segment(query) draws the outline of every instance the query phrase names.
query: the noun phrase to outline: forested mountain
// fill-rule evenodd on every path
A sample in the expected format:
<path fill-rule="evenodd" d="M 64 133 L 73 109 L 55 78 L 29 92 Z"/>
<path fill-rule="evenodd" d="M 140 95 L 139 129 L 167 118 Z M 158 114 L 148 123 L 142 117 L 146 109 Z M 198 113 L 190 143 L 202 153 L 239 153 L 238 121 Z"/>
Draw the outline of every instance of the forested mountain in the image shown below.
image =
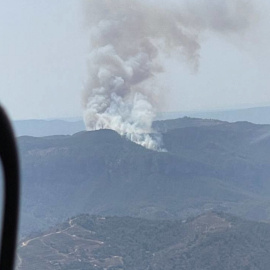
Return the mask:
<path fill-rule="evenodd" d="M 146 269 L 157 270 L 170 270 L 174 269 L 197 270 L 201 269 L 216 270 L 258 270 L 268 270 L 270 262 L 270 224 L 246 221 L 227 215 L 210 212 L 194 218 L 182 221 L 158 221 L 127 217 L 107 217 L 83 215 L 71 218 L 66 222 L 44 233 L 27 238 L 20 242 L 17 259 L 17 270 L 34 270 L 38 269 L 55 270 L 69 270 L 73 269 L 86 270 L 122 269 L 129 270 L 142 270 Z"/>
<path fill-rule="evenodd" d="M 181 118 L 183 119 L 155 122 L 155 128 L 163 132 L 163 143 L 168 152 L 157 152 L 146 149 L 129 141 L 125 138 L 110 130 L 104 130 L 89 132 L 81 132 L 71 136 L 52 136 L 39 138 L 24 136 L 19 138 L 22 173 L 22 213 L 21 231 L 22 235 L 44 228 L 64 220 L 73 215 L 84 213 L 108 215 L 125 215 L 157 219 L 184 218 L 197 215 L 210 209 L 228 212 L 256 220 L 268 219 L 270 215 L 270 125 L 257 125 L 246 122 L 231 123 L 212 120 Z"/>

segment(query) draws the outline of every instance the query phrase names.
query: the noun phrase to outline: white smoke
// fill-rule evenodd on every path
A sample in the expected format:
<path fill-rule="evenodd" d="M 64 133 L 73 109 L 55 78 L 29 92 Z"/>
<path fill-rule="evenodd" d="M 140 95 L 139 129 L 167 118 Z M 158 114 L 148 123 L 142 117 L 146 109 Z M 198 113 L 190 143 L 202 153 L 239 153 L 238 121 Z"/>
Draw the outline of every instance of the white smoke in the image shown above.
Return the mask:
<path fill-rule="evenodd" d="M 85 6 L 87 26 L 90 30 L 91 51 L 88 60 L 88 72 L 89 76 L 84 90 L 83 103 L 85 109 L 84 118 L 87 130 L 112 129 L 125 136 L 132 141 L 152 150 L 161 150 L 161 137 L 152 130 L 152 125 L 159 103 L 159 89 L 154 83 L 156 75 L 163 71 L 162 61 L 160 61 L 160 56 L 164 51 L 168 56 L 171 52 L 175 52 L 196 68 L 198 64 L 200 47 L 199 38 L 202 31 L 210 30 L 224 34 L 239 33 L 246 30 L 253 18 L 252 6 L 246 0 L 202 0 L 195 3 L 191 1 L 188 5 L 178 6 L 153 4 L 137 0 L 87 0 Z"/>

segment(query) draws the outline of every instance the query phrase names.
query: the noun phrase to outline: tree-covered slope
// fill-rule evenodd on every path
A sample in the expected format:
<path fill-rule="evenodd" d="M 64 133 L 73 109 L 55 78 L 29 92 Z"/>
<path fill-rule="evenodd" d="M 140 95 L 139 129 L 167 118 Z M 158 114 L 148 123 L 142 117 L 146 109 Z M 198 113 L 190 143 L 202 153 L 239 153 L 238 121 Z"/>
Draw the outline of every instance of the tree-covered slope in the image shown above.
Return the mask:
<path fill-rule="evenodd" d="M 232 124 L 225 122 L 183 118 L 175 121 L 173 125 L 169 122 L 161 122 L 160 125 L 167 130 L 163 135 L 164 145 L 168 152 L 157 152 L 146 149 L 129 141 L 110 130 L 104 130 L 78 133 L 72 136 L 54 136 L 38 138 L 30 137 L 19 137 L 19 143 L 21 156 L 23 184 L 22 223 L 22 232 L 26 233 L 49 225 L 80 213 L 86 213 L 112 215 L 128 215 L 152 218 L 181 218 L 197 214 L 210 209 L 222 210 L 257 219 L 266 219 L 270 217 L 270 205 L 268 197 L 270 193 L 270 126 L 263 126 L 246 123 L 236 123 Z"/>
<path fill-rule="evenodd" d="M 246 269 L 255 270 L 269 270 L 270 256 L 270 224 L 246 221 L 226 215 L 210 212 L 201 216 L 183 221 L 158 221 L 127 217 L 107 217 L 83 215 L 72 218 L 66 222 L 46 232 L 23 240 L 20 244 L 18 250 L 17 270 L 34 270 L 38 269 L 57 270 L 67 270 L 71 269 L 86 270 L 94 269 L 98 270 L 109 269 L 141 270 L 145 269 L 158 270 L 184 269 L 189 270 L 203 269 L 214 270 L 242 270 Z"/>

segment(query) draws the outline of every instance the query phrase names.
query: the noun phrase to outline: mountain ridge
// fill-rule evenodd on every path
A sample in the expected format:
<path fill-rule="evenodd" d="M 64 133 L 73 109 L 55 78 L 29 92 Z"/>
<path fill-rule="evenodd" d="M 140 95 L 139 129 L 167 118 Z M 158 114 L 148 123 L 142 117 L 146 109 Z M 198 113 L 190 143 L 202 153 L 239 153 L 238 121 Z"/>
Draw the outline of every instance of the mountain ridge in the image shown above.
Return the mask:
<path fill-rule="evenodd" d="M 256 125 L 244 122 L 233 123 L 185 118 L 168 123 L 169 128 L 165 127 L 166 122 L 162 122 L 162 127 L 168 129 L 163 134 L 164 145 L 168 152 L 155 152 L 133 143 L 111 130 L 103 130 L 88 132 L 81 132 L 74 135 L 44 137 L 40 138 L 25 136 L 18 138 L 22 167 L 22 188 L 23 192 L 22 213 L 22 235 L 26 234 L 36 230 L 40 230 L 64 220 L 70 216 L 86 212 L 91 214 L 114 215 L 129 215 L 137 217 L 160 218 L 184 218 L 195 215 L 211 209 L 229 212 L 240 216 L 258 220 L 270 218 L 270 201 L 268 197 L 270 186 L 269 180 L 270 172 L 270 136 L 270 125 Z"/>

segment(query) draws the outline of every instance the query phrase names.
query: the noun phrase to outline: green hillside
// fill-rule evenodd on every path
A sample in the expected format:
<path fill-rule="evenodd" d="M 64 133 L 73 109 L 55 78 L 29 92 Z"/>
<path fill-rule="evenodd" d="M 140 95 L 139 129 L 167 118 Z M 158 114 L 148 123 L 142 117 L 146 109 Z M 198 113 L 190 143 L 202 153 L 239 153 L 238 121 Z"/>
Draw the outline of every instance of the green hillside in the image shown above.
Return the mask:
<path fill-rule="evenodd" d="M 246 221 L 226 215 L 210 212 L 195 218 L 182 221 L 156 221 L 127 217 L 107 217 L 83 215 L 71 218 L 66 222 L 44 233 L 23 240 L 18 249 L 17 270 L 34 270 L 39 269 L 56 270 L 93 270 L 113 269 L 138 270 L 148 269 L 155 270 L 170 270 L 175 269 L 196 270 L 200 269 L 217 270 L 246 270 L 268 270 L 270 261 L 270 224 Z"/>
<path fill-rule="evenodd" d="M 164 147 L 169 151 L 165 152 L 157 152 L 146 149 L 129 141 L 110 130 L 104 130 L 89 132 L 81 132 L 71 136 L 52 136 L 39 138 L 23 136 L 19 138 L 22 173 L 22 216 L 21 231 L 23 235 L 38 230 L 47 228 L 74 215 L 82 213 L 143 217 L 156 219 L 181 218 L 198 215 L 209 209 L 228 212 L 257 220 L 270 219 L 270 125 L 255 125 L 247 122 L 231 123 L 209 120 L 183 118 L 182 119 L 160 122 L 155 123 L 164 131 L 163 135 Z"/>

